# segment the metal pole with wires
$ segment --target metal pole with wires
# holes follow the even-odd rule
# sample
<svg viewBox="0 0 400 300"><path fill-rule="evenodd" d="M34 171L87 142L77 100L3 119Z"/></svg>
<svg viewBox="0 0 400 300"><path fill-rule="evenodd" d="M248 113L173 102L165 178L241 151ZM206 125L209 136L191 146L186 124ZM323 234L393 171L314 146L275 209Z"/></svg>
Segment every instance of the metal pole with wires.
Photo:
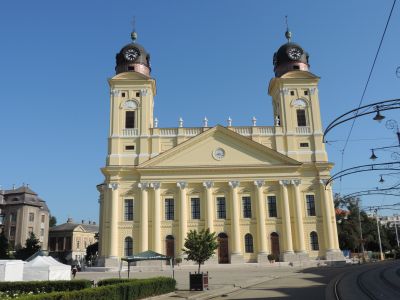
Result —
<svg viewBox="0 0 400 300"><path fill-rule="evenodd" d="M360 239L361 245L362 259L363 263L364 261L364 251L365 253L364 245L363 234L361 220L360 207L360 203L358 203L362 200L358 199L357 198L358 215L358 219L360 231Z"/></svg>
<svg viewBox="0 0 400 300"><path fill-rule="evenodd" d="M399 216L397 215L395 215L395 230L397 243L397 247L400 247L398 234L397 223Z"/></svg>
<svg viewBox="0 0 400 300"><path fill-rule="evenodd" d="M380 258L383 262L384 258L384 255L383 255L381 239L380 233L379 222L378 209L375 209L375 213L377 226L378 237L379 241L380 254Z"/></svg>

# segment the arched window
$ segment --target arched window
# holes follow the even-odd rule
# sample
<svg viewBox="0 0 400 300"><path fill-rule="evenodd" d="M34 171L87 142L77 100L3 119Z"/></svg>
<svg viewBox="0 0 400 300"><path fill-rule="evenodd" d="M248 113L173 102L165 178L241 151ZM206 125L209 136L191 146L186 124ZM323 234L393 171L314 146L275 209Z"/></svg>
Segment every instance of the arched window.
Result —
<svg viewBox="0 0 400 300"><path fill-rule="evenodd" d="M246 234L245 237L245 252L248 253L252 253L254 252L253 245L253 238L251 234Z"/></svg>
<svg viewBox="0 0 400 300"><path fill-rule="evenodd" d="M133 254L133 239L130 237L126 237L124 243L124 252L125 256L132 256Z"/></svg>
<svg viewBox="0 0 400 300"><path fill-rule="evenodd" d="M306 113L307 112L303 109L298 109L296 110L297 116L297 124L299 127L303 126L307 126Z"/></svg>
<svg viewBox="0 0 400 300"><path fill-rule="evenodd" d="M310 240L311 250L317 251L318 250L319 250L318 236L316 232L314 231L310 233Z"/></svg>

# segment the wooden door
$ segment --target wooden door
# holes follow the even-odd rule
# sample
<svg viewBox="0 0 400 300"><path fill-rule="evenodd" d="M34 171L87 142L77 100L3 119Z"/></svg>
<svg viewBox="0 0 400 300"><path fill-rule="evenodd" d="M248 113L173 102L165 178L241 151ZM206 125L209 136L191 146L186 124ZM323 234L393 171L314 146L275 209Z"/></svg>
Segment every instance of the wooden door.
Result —
<svg viewBox="0 0 400 300"><path fill-rule="evenodd" d="M223 264L229 263L229 255L228 240L228 236L224 233L220 233L218 236L218 241L219 245L218 250L218 263Z"/></svg>
<svg viewBox="0 0 400 300"><path fill-rule="evenodd" d="M279 260L280 252L279 239L279 235L277 233L273 232L270 236L271 242L271 254L274 255L275 259L278 260Z"/></svg>
<svg viewBox="0 0 400 300"><path fill-rule="evenodd" d="M169 235L166 238L165 243L166 241L166 255L171 257L175 257L175 241L173 236Z"/></svg>

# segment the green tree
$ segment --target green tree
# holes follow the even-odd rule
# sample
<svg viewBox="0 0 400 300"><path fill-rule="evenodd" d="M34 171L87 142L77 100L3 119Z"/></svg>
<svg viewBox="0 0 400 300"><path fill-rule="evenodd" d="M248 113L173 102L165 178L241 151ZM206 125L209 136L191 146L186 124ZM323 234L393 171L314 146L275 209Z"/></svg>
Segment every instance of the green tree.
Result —
<svg viewBox="0 0 400 300"><path fill-rule="evenodd" d="M18 259L25 260L34 254L41 249L40 243L33 232L31 232L27 240L26 239L25 247L21 248L16 251L15 256Z"/></svg>
<svg viewBox="0 0 400 300"><path fill-rule="evenodd" d="M51 215L50 214L49 221L49 226L50 228L56 226L57 222L57 220L55 216Z"/></svg>
<svg viewBox="0 0 400 300"><path fill-rule="evenodd" d="M9 244L8 240L5 235L4 232L1 232L0 237L0 259L5 259L9 258Z"/></svg>
<svg viewBox="0 0 400 300"><path fill-rule="evenodd" d="M200 268L203 263L208 260L211 256L215 254L215 251L218 247L217 237L215 232L210 233L209 229L199 231L198 233L196 230L190 230L187 234L184 245L185 248L181 250L187 255L186 260L190 260L196 262L198 265L198 271L200 274Z"/></svg>
<svg viewBox="0 0 400 300"><path fill-rule="evenodd" d="M85 258L86 262L90 262L89 261L92 263L97 257L98 253L98 242L96 242L90 245L86 248L86 254Z"/></svg>

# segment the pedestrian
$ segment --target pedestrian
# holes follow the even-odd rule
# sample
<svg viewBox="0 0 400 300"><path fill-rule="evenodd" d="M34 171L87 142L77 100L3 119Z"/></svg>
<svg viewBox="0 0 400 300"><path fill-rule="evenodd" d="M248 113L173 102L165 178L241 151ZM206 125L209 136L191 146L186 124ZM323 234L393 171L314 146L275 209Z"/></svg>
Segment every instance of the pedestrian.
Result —
<svg viewBox="0 0 400 300"><path fill-rule="evenodd" d="M72 274L74 279L75 277L77 272L77 268L75 264L72 269Z"/></svg>

